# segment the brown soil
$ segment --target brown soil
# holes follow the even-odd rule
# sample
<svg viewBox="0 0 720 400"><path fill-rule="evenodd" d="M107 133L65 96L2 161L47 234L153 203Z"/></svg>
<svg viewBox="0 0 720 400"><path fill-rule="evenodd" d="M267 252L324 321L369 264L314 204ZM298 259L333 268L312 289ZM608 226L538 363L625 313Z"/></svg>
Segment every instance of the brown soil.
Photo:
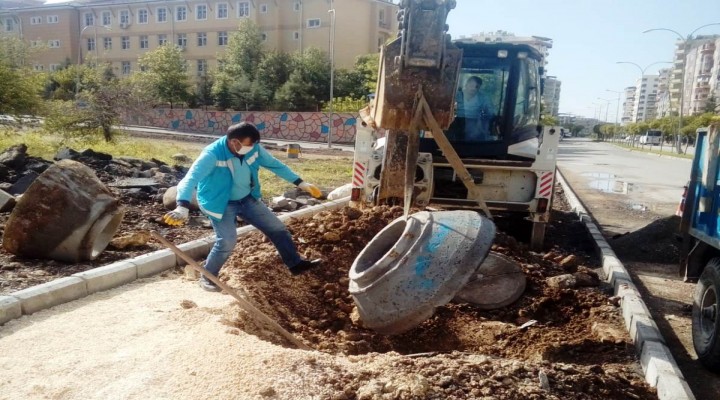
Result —
<svg viewBox="0 0 720 400"><path fill-rule="evenodd" d="M348 273L353 261L369 240L390 221L403 214L401 208L378 207L362 212L347 208L337 212L324 212L309 220L292 221L289 225L302 253L309 257L322 257L327 260L323 267L296 278L289 276L272 246L262 235L254 234L243 238L220 276L232 286L244 288L261 309L311 346L324 352L352 355L392 352L419 356L408 359L397 367L420 372L434 383L444 381L424 398L469 398L480 394L506 398L539 398L524 392L481 392L489 387L477 384L473 376L488 374L483 369L505 370L500 379L536 379L540 366L551 366L573 372L567 376L550 378L558 388L552 392L563 399L616 398L655 398L654 391L646 386L637 371L632 345L622 326L617 308L599 288L556 290L544 284L547 277L580 270L594 276L593 271L585 266L562 267L557 263L569 253L554 251L546 256L530 252L512 237L500 232L492 249L518 261L529 279L525 295L515 304L498 311L481 311L467 304L451 304L438 308L433 317L409 332L395 336L380 335L353 322L353 301L348 291ZM344 376L327 381L342 393L356 393L372 376ZM480 365L454 370L448 363L459 358L458 352L487 356L487 368ZM239 328L279 344L284 342L254 325L243 313L232 323ZM570 233L580 225L572 214L557 211L554 231L559 232L567 225ZM521 361L508 371L494 358ZM587 266L594 266L590 254L579 254ZM527 328L519 327L532 319L538 322ZM602 327L615 327L610 334Z"/></svg>

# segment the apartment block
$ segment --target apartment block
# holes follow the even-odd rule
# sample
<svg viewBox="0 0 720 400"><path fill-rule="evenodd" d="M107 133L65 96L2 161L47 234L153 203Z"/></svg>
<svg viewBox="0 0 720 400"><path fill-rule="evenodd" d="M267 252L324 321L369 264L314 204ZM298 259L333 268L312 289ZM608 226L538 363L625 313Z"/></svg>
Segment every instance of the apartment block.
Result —
<svg viewBox="0 0 720 400"><path fill-rule="evenodd" d="M636 95L634 100L633 113L633 121L638 122L655 119L656 110L656 99L659 82L659 75L643 75L641 79L638 79L636 86Z"/></svg>
<svg viewBox="0 0 720 400"><path fill-rule="evenodd" d="M675 47L674 65L670 82L669 107L673 110L678 110L681 98L681 91L683 95L683 115L689 115L701 112L709 95L714 92L716 98L720 93L717 83L718 68L720 68L720 56L716 51L719 46L720 35L698 35L693 39L685 41L677 41ZM715 87L710 85L714 74Z"/></svg>
<svg viewBox="0 0 720 400"><path fill-rule="evenodd" d="M477 42L485 42L489 43L496 42L512 43L517 44L524 44L532 46L540 52L543 56L542 66L545 68L548 62L549 52L553 45L553 39L539 36L517 36L513 33L502 30L499 30L494 32L485 32L474 34L467 36L463 35L457 39L461 41L465 40Z"/></svg>
<svg viewBox="0 0 720 400"><path fill-rule="evenodd" d="M544 90L542 98L545 114L548 115L557 117L559 113L559 109L561 86L561 81L553 76L548 76L545 80L544 86Z"/></svg>
<svg viewBox="0 0 720 400"><path fill-rule="evenodd" d="M656 106L655 117L660 118L672 115L672 112L678 111L671 108L670 97L670 84L672 77L672 68L665 68L658 71L658 85L656 99Z"/></svg>
<svg viewBox="0 0 720 400"><path fill-rule="evenodd" d="M230 36L243 20L250 20L258 24L265 49L286 52L302 51L313 46L330 54L332 48L336 67L351 68L357 56L378 52L381 45L395 36L397 29L396 11L398 7L388 0L258 0L247 1L227 0L158 0L152 1L130 0L97 0L47 4L31 1L0 1L0 34L17 36L38 49L31 59L36 70L52 70L67 62L80 63L90 58L111 63L117 74L129 74L138 68L138 57L165 43L174 43L183 49L191 73L202 75L217 65L217 56L225 50Z"/></svg>
<svg viewBox="0 0 720 400"><path fill-rule="evenodd" d="M624 93L625 99L622 105L622 112L621 124L626 125L630 123L635 122L634 118L635 112L636 97L637 89L635 86L629 86L624 89Z"/></svg>

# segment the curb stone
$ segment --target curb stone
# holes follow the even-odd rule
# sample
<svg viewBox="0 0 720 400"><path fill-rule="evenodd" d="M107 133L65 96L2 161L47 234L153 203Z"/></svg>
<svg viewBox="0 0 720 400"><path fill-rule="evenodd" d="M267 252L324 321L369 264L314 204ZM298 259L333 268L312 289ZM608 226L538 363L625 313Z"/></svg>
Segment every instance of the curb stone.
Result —
<svg viewBox="0 0 720 400"><path fill-rule="evenodd" d="M96 268L14 292L0 298L0 325L11 320L87 296L87 295L121 286L137 279L145 278L186 263L168 249L163 249ZM286 223L291 219L305 217L321 212L341 208L349 203L351 198L347 197L299 210L279 216L280 220ZM177 245L195 259L206 257L216 240L211 236ZM252 225L237 228L238 236L257 231Z"/></svg>
<svg viewBox="0 0 720 400"><path fill-rule="evenodd" d="M556 175L558 182L562 187L572 210L584 224L593 238L595 246L601 259L607 282L613 286L615 294L621 297L621 303L622 315L627 329L635 345L646 380L651 386L657 388L658 400L695 400L694 396L672 355L667 347L663 338L631 278L629 273L600 232L592 217L569 185L558 167Z"/></svg>

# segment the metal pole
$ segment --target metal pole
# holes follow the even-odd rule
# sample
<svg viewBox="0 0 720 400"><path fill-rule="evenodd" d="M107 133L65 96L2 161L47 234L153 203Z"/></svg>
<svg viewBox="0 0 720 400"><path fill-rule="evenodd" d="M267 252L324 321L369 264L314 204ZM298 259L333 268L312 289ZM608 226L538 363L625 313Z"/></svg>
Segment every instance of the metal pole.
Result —
<svg viewBox="0 0 720 400"><path fill-rule="evenodd" d="M327 11L331 13L330 26L330 35L329 33L330 41L330 89L329 110L328 125L329 123L328 136L328 148L332 147L333 120L333 108L334 86L334 50L335 28L335 9L331 9Z"/></svg>

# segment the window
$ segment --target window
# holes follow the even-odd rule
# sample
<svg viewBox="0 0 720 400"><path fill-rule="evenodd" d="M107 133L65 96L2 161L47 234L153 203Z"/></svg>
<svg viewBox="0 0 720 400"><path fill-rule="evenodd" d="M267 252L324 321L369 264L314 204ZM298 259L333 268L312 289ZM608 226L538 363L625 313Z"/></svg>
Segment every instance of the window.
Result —
<svg viewBox="0 0 720 400"><path fill-rule="evenodd" d="M110 26L112 23L112 15L110 11L103 11L101 15L102 17L102 25L105 26Z"/></svg>
<svg viewBox="0 0 720 400"><path fill-rule="evenodd" d="M186 21L187 19L187 7L185 6L177 6L176 9L176 21Z"/></svg>
<svg viewBox="0 0 720 400"><path fill-rule="evenodd" d="M177 36L177 45L182 48L188 47L187 46L187 34L183 33L179 33Z"/></svg>
<svg viewBox="0 0 720 400"><path fill-rule="evenodd" d="M163 7L160 7L156 9L156 20L158 23L162 23L167 22L167 8Z"/></svg>
<svg viewBox="0 0 720 400"><path fill-rule="evenodd" d="M5 19L5 30L6 32L10 32L14 30L14 20L10 18L6 18L8 19Z"/></svg>
<svg viewBox="0 0 720 400"><path fill-rule="evenodd" d="M218 32L218 45L221 46L226 46L228 43L228 35L227 31L222 31Z"/></svg>
<svg viewBox="0 0 720 400"><path fill-rule="evenodd" d="M266 41L267 39L267 34L265 33L261 33L261 39L262 41Z"/></svg>
<svg viewBox="0 0 720 400"><path fill-rule="evenodd" d="M48 15L46 18L47 23L50 24L54 23L58 23L59 19L60 18L56 15Z"/></svg>
<svg viewBox="0 0 720 400"><path fill-rule="evenodd" d="M48 47L51 48L59 48L60 46L60 41L58 40L49 40L48 43Z"/></svg>
<svg viewBox="0 0 720 400"><path fill-rule="evenodd" d="M321 23L321 20L318 18L314 18L316 19L308 19L307 22L307 28L316 28L320 27Z"/></svg>
<svg viewBox="0 0 720 400"><path fill-rule="evenodd" d="M130 19L129 10L122 10L119 12L120 24L128 24L130 23Z"/></svg>
<svg viewBox="0 0 720 400"><path fill-rule="evenodd" d="M295 40L299 40L300 36L299 32L295 31L297 32L293 32L293 39Z"/></svg>
<svg viewBox="0 0 720 400"><path fill-rule="evenodd" d="M207 33L203 32L199 32L198 34L197 32L197 45L198 47L202 47L207 45Z"/></svg>
<svg viewBox="0 0 720 400"><path fill-rule="evenodd" d="M44 65L40 64L35 64L34 66L34 70L37 71L43 71L44 69Z"/></svg>
<svg viewBox="0 0 720 400"><path fill-rule="evenodd" d="M95 39L93 38L88 38L87 41L87 51L94 51L96 46L95 45Z"/></svg>
<svg viewBox="0 0 720 400"><path fill-rule="evenodd" d="M300 11L301 7L301 5L300 1L296 0L294 3L293 8L295 12Z"/></svg>
<svg viewBox="0 0 720 400"><path fill-rule="evenodd" d="M41 16L35 16L31 17L31 25L34 25L41 24L43 19L42 18Z"/></svg>
<svg viewBox="0 0 720 400"><path fill-rule="evenodd" d="M139 9L137 13L138 24L147 24L148 22L148 10L146 9Z"/></svg>
<svg viewBox="0 0 720 400"><path fill-rule="evenodd" d="M84 16L84 26L90 26L94 25L94 14L92 13L85 13Z"/></svg>
<svg viewBox="0 0 720 400"><path fill-rule="evenodd" d="M380 24L381 26L385 24L385 11L384 9L380 9L378 15L379 26Z"/></svg>
<svg viewBox="0 0 720 400"><path fill-rule="evenodd" d="M49 67L50 71L57 71L61 69L62 69L61 64L50 64Z"/></svg>
<svg viewBox="0 0 720 400"><path fill-rule="evenodd" d="M110 37L104 37L103 40L103 45L105 50L111 50L112 48L112 38Z"/></svg>
<svg viewBox="0 0 720 400"><path fill-rule="evenodd" d="M167 42L167 34L159 34L158 37L158 46L161 46L166 44Z"/></svg>
<svg viewBox="0 0 720 400"><path fill-rule="evenodd" d="M216 18L219 19L227 19L228 17L228 4L226 3L218 3L216 7Z"/></svg>
<svg viewBox="0 0 720 400"><path fill-rule="evenodd" d="M197 62L197 76L202 76L206 75L207 71L207 61L203 59L198 59Z"/></svg>
<svg viewBox="0 0 720 400"><path fill-rule="evenodd" d="M129 36L122 36L121 39L121 49L126 50L130 49L130 40Z"/></svg>
<svg viewBox="0 0 720 400"><path fill-rule="evenodd" d="M249 17L249 2L245 1L241 2L238 2L237 5L238 17L241 18L245 17Z"/></svg>
<svg viewBox="0 0 720 400"><path fill-rule="evenodd" d="M268 12L268 5L266 4L261 4L260 7L260 13L264 13L263 14Z"/></svg>
<svg viewBox="0 0 720 400"><path fill-rule="evenodd" d="M40 40L31 40L30 42L30 46L33 47L38 47L42 46L42 41Z"/></svg>
<svg viewBox="0 0 720 400"><path fill-rule="evenodd" d="M147 35L141 35L139 38L139 45L140 49L148 49L149 47L149 40Z"/></svg>
<svg viewBox="0 0 720 400"><path fill-rule="evenodd" d="M207 5L203 4L200 4L196 6L196 14L195 16L196 20L206 20L207 18Z"/></svg>
<svg viewBox="0 0 720 400"><path fill-rule="evenodd" d="M122 74L125 75L129 75L131 71L131 63L128 61L123 61L121 62Z"/></svg>

